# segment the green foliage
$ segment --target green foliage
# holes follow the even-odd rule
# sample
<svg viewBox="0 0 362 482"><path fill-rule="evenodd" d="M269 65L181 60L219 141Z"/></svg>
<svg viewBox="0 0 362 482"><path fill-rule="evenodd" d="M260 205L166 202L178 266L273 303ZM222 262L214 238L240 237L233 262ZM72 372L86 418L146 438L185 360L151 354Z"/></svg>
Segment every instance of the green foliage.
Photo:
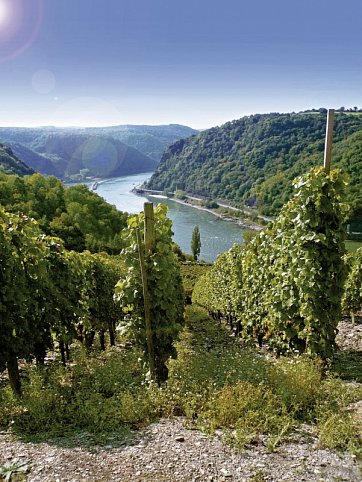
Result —
<svg viewBox="0 0 362 482"><path fill-rule="evenodd" d="M176 189L175 194L175 198L180 200L184 200L186 199L186 195L184 191L180 189Z"/></svg>
<svg viewBox="0 0 362 482"><path fill-rule="evenodd" d="M285 406L279 398L273 393L271 389L262 385L256 386L246 382L239 382L233 386L226 386L214 393L208 404L200 417L200 423L212 431L218 428L222 428L227 430L226 437L226 441L234 445L242 448L248 445L256 439L260 434L277 435L283 432L287 434L295 423L292 417L288 414Z"/></svg>
<svg viewBox="0 0 362 482"><path fill-rule="evenodd" d="M0 477L6 482L12 480L16 480L12 477L15 476L17 481L21 481L25 480L25 475L29 470L29 465L27 460L21 459L14 459L4 463L3 465L0 465Z"/></svg>
<svg viewBox="0 0 362 482"><path fill-rule="evenodd" d="M338 412L340 413L326 412L319 422L318 427L320 440L324 446L333 449L347 450L355 454L360 458L362 457L362 441L356 434L358 431L358 426L356 421L351 414Z"/></svg>
<svg viewBox="0 0 362 482"><path fill-rule="evenodd" d="M186 325L176 344L178 358L169 360L169 380L160 387L145 383L146 376L139 349L112 349L100 354L87 352L81 347L75 348L73 362L68 368L60 367L56 360L49 366L40 369L30 365L24 367L26 381L22 400L14 398L7 387L0 389L0 426L6 429L10 424L14 433L35 437L67 436L73 431L87 431L100 440L132 428L138 428L160 416L184 415L199 428L210 433L219 428L223 430L225 441L240 448L262 441L271 450L286 439L289 433L303 421L316 425L324 446L346 450L360 456L361 442L358 436L358 427L347 407L361 399L361 388L353 384L347 384L330 376L323 376L323 365L317 357L281 357L265 356L231 336L226 328L212 320L203 309L190 305L186 311Z"/></svg>
<svg viewBox="0 0 362 482"><path fill-rule="evenodd" d="M258 233L256 232L258 231L249 230L245 230L242 235L243 239L244 246L250 243Z"/></svg>
<svg viewBox="0 0 362 482"><path fill-rule="evenodd" d="M315 415L315 409L316 405L319 401L322 385L323 371L323 364L319 358L312 358L305 356L294 357L289 359L285 358L280 358L272 364L269 369L269 383L273 386L274 390L287 408L288 412L293 414L294 418L301 418L305 420L312 419Z"/></svg>
<svg viewBox="0 0 362 482"><path fill-rule="evenodd" d="M345 408L361 398L361 389L354 385L347 385L340 380L324 376L324 365L318 357L311 358L307 355L275 358L269 355L264 357L257 353L255 349L241 345L238 339L231 338L225 327L217 324L201 309L191 305L186 311L186 327L176 345L178 353L177 359L169 361L170 375L167 385L159 393L157 403L161 405L163 414L184 415L195 422L198 427L209 432L219 428L223 429L226 441L237 447L244 447L258 439L262 433L267 436L266 445L272 450L285 439L293 428L299 425L301 421L317 424L322 443L326 446L339 448L360 455L361 442L358 435L358 427ZM333 430L332 424L326 427L325 422L333 414L344 423L340 425L342 438L338 445L337 436L338 430Z"/></svg>
<svg viewBox="0 0 362 482"><path fill-rule="evenodd" d="M83 180L85 175L107 178L143 172L153 171L157 162L136 149L125 144L113 138L103 136L80 133L75 131L63 133L55 132L44 132L33 139L29 138L26 149L16 144L13 145L14 149L35 169L47 175L55 175L62 179Z"/></svg>
<svg viewBox="0 0 362 482"><path fill-rule="evenodd" d="M15 213L22 212L38 221L41 228L46 234L59 237L64 240L66 248L80 251L87 249L93 252L106 250L111 253L119 253L123 246L121 231L125 228L127 215L119 211L114 207L105 202L101 197L92 192L84 185L73 186L66 189L61 182L54 177L47 177L37 174L24 178L0 174L0 203L7 211Z"/></svg>
<svg viewBox="0 0 362 482"><path fill-rule="evenodd" d="M1 334L0 357L0 369L3 369L5 364L18 357L27 357L33 352L34 344L41 340L41 335L44 329L44 321L42 317L42 300L40 294L41 288L47 277L47 247L43 240L43 236L36 222L22 215L13 215L5 212L0 207L0 283L1 287L0 294L0 328Z"/></svg>
<svg viewBox="0 0 362 482"><path fill-rule="evenodd" d="M219 206L216 201L215 201L211 199L207 199L203 204L206 208L211 209L217 209Z"/></svg>
<svg viewBox="0 0 362 482"><path fill-rule="evenodd" d="M346 312L353 314L361 310L362 304L362 248L358 248L354 255L348 255L345 259L347 267L349 268L347 277L344 288L344 293L342 301L342 309Z"/></svg>
<svg viewBox="0 0 362 482"><path fill-rule="evenodd" d="M360 352L352 350L343 350L335 353L332 360L332 366L333 372L344 380L348 380L355 381L362 384L362 357L360 356Z"/></svg>
<svg viewBox="0 0 362 482"><path fill-rule="evenodd" d="M150 302L151 322L155 355L155 364L158 380L163 381L167 378L167 369L165 364L170 356L175 356L174 341L182 327L184 319L184 295L178 261L173 251L172 240L171 222L167 217L167 208L162 205L158 205L155 210L155 246L153 252L147 253L145 260L148 290L150 294ZM122 253L128 271L126 276L117 283L116 290L116 298L127 315L124 322L136 343L147 355L147 345L144 316L144 306L141 274L140 270L139 251L136 234L138 229L143 239L144 227L144 213L130 217L128 223L127 246Z"/></svg>
<svg viewBox="0 0 362 482"><path fill-rule="evenodd" d="M235 245L227 252L219 255L211 269L203 276L198 281L195 286L193 294L193 302L203 307L215 316L220 315L224 316L230 321L236 319L242 293L241 260L243 249L240 245Z"/></svg>
<svg viewBox="0 0 362 482"><path fill-rule="evenodd" d="M184 262L180 262L180 270L182 278L185 294L185 296L191 299L193 291L195 284L200 277L208 271L211 267L210 265L203 262L186 261Z"/></svg>
<svg viewBox="0 0 362 482"><path fill-rule="evenodd" d="M195 262L200 254L201 248L201 242L199 226L195 225L192 235L191 244L191 251Z"/></svg>
<svg viewBox="0 0 362 482"><path fill-rule="evenodd" d="M326 113L303 113L254 115L242 118L202 132L198 135L175 143L166 150L160 164L148 184L149 188L161 190L174 190L177 185L188 193L214 199L221 199L257 207L260 212L267 215L276 215L292 195L291 181L311 167L322 165L325 133ZM348 202L352 204L351 219L361 219L362 213L361 181L362 171L360 167L362 127L362 118L359 114L336 113L333 153L333 165L350 174L351 182L347 197Z"/></svg>
<svg viewBox="0 0 362 482"><path fill-rule="evenodd" d="M16 156L10 148L0 143L0 172L7 174L13 174L22 176L27 175L33 174L34 170L29 167Z"/></svg>
<svg viewBox="0 0 362 482"><path fill-rule="evenodd" d="M180 340L175 344L178 354L177 359L169 361L169 378L163 394L163 411L167 414L183 414L190 418L197 419L206 408L209 400L216 390L220 390L226 386L233 386L241 381L246 381L256 385L264 380L267 375L267 366L264 360L258 357L256 353L247 348L241 349L230 336L224 326L217 325L207 314L204 310L192 305L186 308L186 328L180 335Z"/></svg>
<svg viewBox="0 0 362 482"><path fill-rule="evenodd" d="M20 409L13 425L14 430L29 433L47 432L53 435L63 435L65 426L68 431L76 429L88 430L93 433L114 431L122 427L135 427L139 423L143 423L153 417L154 408L146 390L142 386L145 375L139 361L140 353L135 350L121 352L111 351L101 357L91 357L80 350L75 356L75 363L67 369L54 366L51 370L28 369L28 380L24 387L24 395L19 403Z"/></svg>
<svg viewBox="0 0 362 482"><path fill-rule="evenodd" d="M121 276L125 276L123 263L120 258L112 257L104 253L100 254L92 254L86 251L80 254L84 270L83 274L84 278L83 283L84 287L83 304L86 305L86 310L83 308L82 325L84 335L90 332L99 332L103 334L108 330L112 330L115 325L122 317L122 312L118 304L114 299L114 289Z"/></svg>
<svg viewBox="0 0 362 482"><path fill-rule="evenodd" d="M283 208L277 219L243 248L235 248L220 256L211 271L196 284L194 291L194 301L207 309L210 313L220 312L223 316L235 318L241 322L243 336L267 336L278 351L295 350L299 352L317 353L325 358L330 357L333 350L337 324L340 318L340 307L346 270L342 257L344 253L344 221L346 212L342 197L345 181L338 171L333 171L327 176L322 168L315 168L308 174L294 181L295 195Z"/></svg>
<svg viewBox="0 0 362 482"><path fill-rule="evenodd" d="M337 324L340 318L340 304L346 272L342 257L344 253L344 219L345 213L341 198L344 187L344 180L336 170L327 177L322 169L318 168L313 170L307 175L294 182L296 193L290 202L284 207L275 223L254 239L246 249L243 271L243 283L246 287L245 302L243 308L244 316L249 320L255 308L254 302L258 301L258 312L254 318L260 329L272 334L280 349L287 348L319 354L323 357L330 357L333 348ZM267 319L267 326L265 326L265 314Z"/></svg>
<svg viewBox="0 0 362 482"><path fill-rule="evenodd" d="M23 215L16 215L6 212L0 207L0 281L1 285L0 300L0 327L2 338L0 349L0 371L7 367L12 388L17 395L21 395L21 387L17 364L17 358L25 358L30 361L34 356L39 364L43 363L47 350L52 347L54 338L60 343L70 343L76 336L85 335L91 331L103 333L108 329L111 334L121 314L113 298L114 287L124 270L122 261L105 254L67 252L60 239L47 237L42 233L37 222Z"/></svg>
<svg viewBox="0 0 362 482"><path fill-rule="evenodd" d="M80 128L58 128L54 127L40 128L0 128L0 138L9 143L17 156L38 172L48 175L53 175L63 178L65 170L75 166L79 169L84 159L78 159L82 153L86 164L95 159L101 153L106 161L104 168L105 173L111 168L115 169L115 154L117 149L119 154L117 159L120 165L122 151L119 146L120 142L131 148L124 152L126 159L136 161L140 172L145 172L153 169L154 164L150 167L150 160L159 161L164 150L171 144L179 139L196 134L198 131L186 126L173 124L160 126L138 125L131 125L91 128L84 129ZM140 161L144 163L147 158L147 164L141 164ZM129 173L134 171L134 165ZM93 142L94 136L97 136Z"/></svg>

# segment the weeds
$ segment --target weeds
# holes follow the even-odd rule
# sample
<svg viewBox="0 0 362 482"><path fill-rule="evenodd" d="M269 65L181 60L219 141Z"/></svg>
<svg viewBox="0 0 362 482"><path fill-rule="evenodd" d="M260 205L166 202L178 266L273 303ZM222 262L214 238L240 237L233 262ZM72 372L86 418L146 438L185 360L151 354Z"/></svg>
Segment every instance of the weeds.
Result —
<svg viewBox="0 0 362 482"><path fill-rule="evenodd" d="M356 435L357 429L356 422L349 413L334 413L330 412L324 414L318 424L318 428L320 440L323 445L331 449L335 449L348 450L359 458L362 458L362 444L361 438Z"/></svg>
<svg viewBox="0 0 362 482"><path fill-rule="evenodd" d="M225 328L208 317L204 311L191 306L187 308L187 323L176 344L178 358L169 361L169 380L160 387L146 381L146 371L140 362L140 354L135 350L110 350L104 354L94 352L91 356L79 348L74 351L74 361L71 366L64 368L55 361L52 366L43 369L27 366L23 399L15 400L8 387L0 389L1 428L10 427L23 436L37 438L46 437L56 439L66 434L70 444L82 444L125 443L130 439L132 429L141 427L160 416L182 415L188 418L194 426L209 433L221 428L226 442L241 448L250 444L263 443L272 452L301 421L315 424L322 444L330 448L350 451L358 456L362 455L362 445L356 422L347 407L362 398L362 388L357 384L347 383L324 372L325 368L319 359L305 356L276 358L245 345L230 335Z"/></svg>
<svg viewBox="0 0 362 482"><path fill-rule="evenodd" d="M0 465L0 477L6 482L13 480L22 481L27 480L25 475L29 470L29 466L27 461L23 459L16 459L9 461L2 465Z"/></svg>
<svg viewBox="0 0 362 482"><path fill-rule="evenodd" d="M53 436L60 435L69 430L87 430L94 433L99 433L117 430L123 427L136 427L144 424L154 418L153 404L143 384L145 375L139 361L139 354L135 351L126 351L122 353L111 352L105 357L86 358L82 350L77 354L75 363L70 367L65 368L60 366L44 369L31 367L28 372L29 381L24 385L24 396L19 403L17 416L14 418L13 429L19 432L32 433L47 432Z"/></svg>

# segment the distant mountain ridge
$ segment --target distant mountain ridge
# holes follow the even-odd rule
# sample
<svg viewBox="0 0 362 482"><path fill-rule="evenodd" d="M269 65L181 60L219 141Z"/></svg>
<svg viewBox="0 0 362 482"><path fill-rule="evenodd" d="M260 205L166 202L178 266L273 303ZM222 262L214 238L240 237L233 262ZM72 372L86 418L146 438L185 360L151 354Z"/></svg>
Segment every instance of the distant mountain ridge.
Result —
<svg viewBox="0 0 362 482"><path fill-rule="evenodd" d="M291 181L297 176L305 172L313 165L322 165L326 123L326 116L324 112L313 111L300 113L282 114L277 113L248 116L202 132L195 136L177 141L166 150L157 169L147 184L150 189L169 190L181 189L191 193L214 199L222 199L238 204L245 204L256 207L261 213L274 216L289 198L292 188ZM348 192L348 198L353 208L352 215L362 216L362 115L358 112L338 112L336 116L335 123L332 165L341 168L351 175L351 182Z"/></svg>
<svg viewBox="0 0 362 482"><path fill-rule="evenodd" d="M14 154L11 148L0 143L0 171L6 174L14 174L22 176L25 175L29 175L34 174L35 171L24 163Z"/></svg>
<svg viewBox="0 0 362 482"><path fill-rule="evenodd" d="M24 159L31 168L35 171L44 174L49 175L53 175L61 179L62 175L60 170L53 164L53 160L32 150L19 143L15 142L10 142L8 144L16 156L20 159Z"/></svg>
<svg viewBox="0 0 362 482"><path fill-rule="evenodd" d="M189 127L177 124L155 126L149 125L123 125L111 127L86 128L81 132L112 137L140 151L155 160L160 161L163 153L166 148L177 140L183 138L189 137L200 132Z"/></svg>
<svg viewBox="0 0 362 482"><path fill-rule="evenodd" d="M153 171L161 157L165 148L176 140L186 136L192 135L198 132L186 126L172 124L163 126L130 125L103 127L75 128L59 128L50 126L37 128L26 128L0 127L0 141L10 145L14 152L26 163L38 172L48 175L54 175L62 179L74 176L83 177L79 172L85 169L90 172L84 172L91 176L108 177ZM103 169L101 159L104 155L104 162Z"/></svg>
<svg viewBox="0 0 362 482"><path fill-rule="evenodd" d="M0 141L19 143L32 150L38 151L38 145L44 144L44 137L51 135L94 135L111 137L128 145L157 161L161 159L164 149L178 139L190 136L198 133L198 131L186 126L175 124L157 126L147 125L124 125L104 127L73 127L65 128L49 126L33 128L17 127L0 127Z"/></svg>
<svg viewBox="0 0 362 482"><path fill-rule="evenodd" d="M51 134L38 139L37 156L29 155L33 152L15 145L14 147L33 168L44 174L56 176L63 179L82 179L88 177L113 177L144 172L149 172L155 169L157 162L133 148L117 140L103 136L71 134Z"/></svg>

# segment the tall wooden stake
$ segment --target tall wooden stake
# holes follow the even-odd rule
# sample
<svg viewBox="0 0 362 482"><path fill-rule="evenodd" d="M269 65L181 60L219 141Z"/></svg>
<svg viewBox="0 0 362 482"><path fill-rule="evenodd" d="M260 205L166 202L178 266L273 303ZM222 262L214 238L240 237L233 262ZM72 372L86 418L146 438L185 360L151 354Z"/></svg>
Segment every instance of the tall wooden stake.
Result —
<svg viewBox="0 0 362 482"><path fill-rule="evenodd" d="M326 136L325 140L324 163L324 168L327 174L331 173L330 172L331 161L332 145L333 138L334 116L334 109L330 109L329 108L327 117Z"/></svg>
<svg viewBox="0 0 362 482"><path fill-rule="evenodd" d="M147 202L144 205L144 241L145 253L139 230L136 232L139 255L141 275L142 279L144 304L145 323L148 355L151 379L156 380L155 363L153 341L153 336L151 322L151 312L147 278L147 272L145 264L145 254L147 255L153 252L155 245L155 225L154 218L153 203Z"/></svg>
<svg viewBox="0 0 362 482"><path fill-rule="evenodd" d="M155 246L155 222L154 217L153 202L144 202L144 238L145 254L149 255L153 253ZM151 321L150 314L150 301L147 284L147 277L145 283L147 290L147 301L148 305L147 310L147 318L145 315L146 331L148 349L150 354L150 368L151 376L152 380L155 380L157 376L155 368L155 360L153 342L153 337ZM145 276L147 276L146 269L145 271Z"/></svg>
<svg viewBox="0 0 362 482"><path fill-rule="evenodd" d="M150 367L150 375L152 380L155 380L155 364L153 344L152 333L151 321L150 310L150 303L148 287L147 280L147 273L145 265L144 254L144 250L140 232L137 228L136 233L139 254L140 268L142 281L144 304L144 312L147 344L149 365Z"/></svg>

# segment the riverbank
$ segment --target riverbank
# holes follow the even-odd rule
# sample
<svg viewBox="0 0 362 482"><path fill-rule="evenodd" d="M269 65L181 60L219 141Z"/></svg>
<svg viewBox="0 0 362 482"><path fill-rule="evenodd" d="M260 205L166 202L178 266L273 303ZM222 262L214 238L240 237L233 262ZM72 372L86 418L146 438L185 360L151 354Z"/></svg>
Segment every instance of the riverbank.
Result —
<svg viewBox="0 0 362 482"><path fill-rule="evenodd" d="M153 194L148 194L149 197L161 198L165 198L171 201L197 209L203 211L210 213L219 218L225 221L232 222L237 225L245 229L248 229L256 231L260 231L265 227L251 222L250 223L245 220L235 218L216 212L215 209L208 208L197 205L191 202L187 202L186 200L182 200L174 198L167 198L169 197Z"/></svg>
<svg viewBox="0 0 362 482"><path fill-rule="evenodd" d="M160 191L149 190L135 187L132 191L136 194L142 195L146 195L149 197L153 197L161 199L165 199L209 213L225 221L231 222L241 227L242 228L257 231L261 231L264 227L264 226L253 221L249 221L249 220L231 216L230 214L221 212L216 210L224 209L233 211L236 213L242 213L242 210L226 204L217 203L218 207L216 208L210 208L202 206L198 203L204 202L204 199L191 196L185 194L185 199L181 199L174 197L163 196ZM264 221L269 221L269 219L263 218Z"/></svg>

